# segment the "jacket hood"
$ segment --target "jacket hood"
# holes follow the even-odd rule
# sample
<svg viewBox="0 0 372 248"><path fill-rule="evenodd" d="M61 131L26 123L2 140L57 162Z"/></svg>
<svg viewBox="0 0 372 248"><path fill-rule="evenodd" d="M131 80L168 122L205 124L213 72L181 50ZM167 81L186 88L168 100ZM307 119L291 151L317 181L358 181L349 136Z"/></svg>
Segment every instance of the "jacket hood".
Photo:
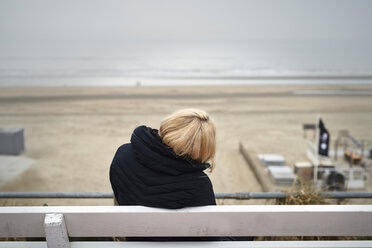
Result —
<svg viewBox="0 0 372 248"><path fill-rule="evenodd" d="M160 171L167 174L176 175L184 173L202 171L210 167L210 163L203 163L199 161L190 158L186 156L179 156L169 147L163 143L161 138L158 133L158 130L145 126L138 126L134 131L131 137L131 141L133 148L135 158L139 163L148 168L153 170Z"/></svg>

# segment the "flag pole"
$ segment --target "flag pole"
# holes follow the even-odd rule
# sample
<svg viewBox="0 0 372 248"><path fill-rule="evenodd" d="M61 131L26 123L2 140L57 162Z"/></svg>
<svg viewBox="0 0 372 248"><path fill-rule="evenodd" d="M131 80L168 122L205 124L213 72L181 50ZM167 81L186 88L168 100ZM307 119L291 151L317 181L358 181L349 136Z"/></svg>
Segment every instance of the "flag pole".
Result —
<svg viewBox="0 0 372 248"><path fill-rule="evenodd" d="M313 182L315 187L317 187L318 175L319 157L319 126L320 116L321 115L317 114L316 119L315 140L314 142L315 146L315 152L316 159L314 164L313 177Z"/></svg>

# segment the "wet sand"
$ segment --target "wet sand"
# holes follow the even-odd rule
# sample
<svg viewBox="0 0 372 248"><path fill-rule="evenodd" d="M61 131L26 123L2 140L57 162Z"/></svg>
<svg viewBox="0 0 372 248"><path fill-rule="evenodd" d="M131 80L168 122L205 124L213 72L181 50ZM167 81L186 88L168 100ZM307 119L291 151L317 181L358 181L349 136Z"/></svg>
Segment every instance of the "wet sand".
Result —
<svg viewBox="0 0 372 248"><path fill-rule="evenodd" d="M216 123L218 135L217 162L216 168L210 175L215 192L260 192L260 187L239 152L239 142L258 153L278 153L284 156L289 164L299 161L306 161L306 141L303 137L302 123L314 123L318 114L322 117L333 138L340 129L348 129L355 138L372 139L372 98L371 94L341 95L299 95L292 92L300 90L351 90L372 91L372 86L221 86L211 87L202 87L77 87L55 88L0 88L0 127L25 127L26 151L22 156L34 159L34 164L17 177L1 186L0 191L87 192L107 192L111 191L108 175L111 160L118 146L129 141L131 133L135 127L144 124L158 129L161 119L175 110L186 108L200 108L208 111ZM52 205L112 205L112 200L92 199L80 200L70 199L0 199L0 205L41 205L45 203ZM226 200L219 203L228 204L262 204L266 201L244 201ZM372 190L371 179L367 186Z"/></svg>

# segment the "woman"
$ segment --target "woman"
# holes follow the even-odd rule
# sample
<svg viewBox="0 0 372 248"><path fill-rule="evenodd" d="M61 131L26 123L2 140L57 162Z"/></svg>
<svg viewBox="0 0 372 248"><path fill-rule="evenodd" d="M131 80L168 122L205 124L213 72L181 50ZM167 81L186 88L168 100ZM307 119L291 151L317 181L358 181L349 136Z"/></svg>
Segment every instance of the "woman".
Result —
<svg viewBox="0 0 372 248"><path fill-rule="evenodd" d="M186 109L175 113L164 119L161 123L159 131L145 126L140 126L135 129L131 137L131 143L122 145L117 151L112 162L110 170L110 180L118 205L137 205L160 208L175 209L198 206L216 205L213 189L210 179L203 171L207 169L213 170L216 147L216 129L213 121L205 111L194 109ZM133 238L126 238L131 241L217 241L252 240L251 237L238 238L226 237L206 237L145 238Z"/></svg>
<svg viewBox="0 0 372 248"><path fill-rule="evenodd" d="M215 124L205 111L194 109L186 109L175 113L164 119L161 123L159 131L145 126L140 126L135 129L131 137L131 143L122 145L117 151L113 159L110 170L110 180L115 197L119 205L137 205L160 208L175 209L197 206L216 205L213 189L210 179L203 171L208 168L213 169L216 146L216 131Z"/></svg>

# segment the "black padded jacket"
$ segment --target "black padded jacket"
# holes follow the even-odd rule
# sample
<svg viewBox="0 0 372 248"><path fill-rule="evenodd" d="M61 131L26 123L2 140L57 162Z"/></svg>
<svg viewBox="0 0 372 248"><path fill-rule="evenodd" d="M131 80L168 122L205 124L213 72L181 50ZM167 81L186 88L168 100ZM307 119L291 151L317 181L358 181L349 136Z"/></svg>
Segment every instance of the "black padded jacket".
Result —
<svg viewBox="0 0 372 248"><path fill-rule="evenodd" d="M158 130L143 126L139 126L134 131L131 137L131 143L125 144L119 147L113 159L110 170L110 180L115 197L119 205L137 205L160 208L173 209L188 207L211 205L216 205L215 198L211 182L207 175L203 171L210 166L208 163L202 163L184 156L181 157L175 154L172 149L164 144L158 134Z"/></svg>

